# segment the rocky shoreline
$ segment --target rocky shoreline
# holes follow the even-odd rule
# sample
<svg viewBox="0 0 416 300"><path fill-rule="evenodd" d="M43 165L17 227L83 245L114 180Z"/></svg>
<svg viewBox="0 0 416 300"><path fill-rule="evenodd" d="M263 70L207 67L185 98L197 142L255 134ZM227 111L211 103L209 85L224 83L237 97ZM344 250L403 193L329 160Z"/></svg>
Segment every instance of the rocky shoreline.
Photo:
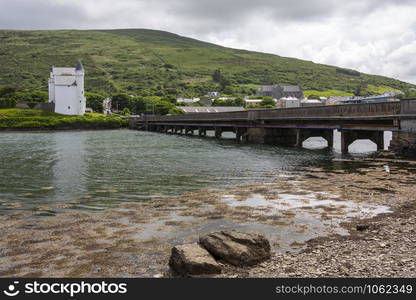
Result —
<svg viewBox="0 0 416 300"><path fill-rule="evenodd" d="M2 206L13 212L0 218L3 234L0 244L0 277L167 277L170 251L173 246L197 242L200 235L223 230L255 231L265 236L270 242L272 253L271 259L254 267L242 267L224 266L219 277L393 277L401 276L416 277L415 264L415 228L416 162L384 159L336 159L324 167L308 167L295 173L272 175L274 182L250 184L226 189L206 189L172 198L157 198L146 201L124 203L109 209L92 213L77 209L80 201L76 200L63 204L39 205L30 210L19 210L21 203L1 202ZM99 195L117 193L117 190L96 190Z"/></svg>
<svg viewBox="0 0 416 300"><path fill-rule="evenodd" d="M267 278L290 277L396 277L416 277L416 202L412 201L401 205L392 213L379 215L373 218L362 220L356 220L342 225L350 232L348 236L335 235L317 238L307 241L307 248L299 253L273 254L270 260L251 268L237 268L228 266L223 273L216 277L263 277Z"/></svg>

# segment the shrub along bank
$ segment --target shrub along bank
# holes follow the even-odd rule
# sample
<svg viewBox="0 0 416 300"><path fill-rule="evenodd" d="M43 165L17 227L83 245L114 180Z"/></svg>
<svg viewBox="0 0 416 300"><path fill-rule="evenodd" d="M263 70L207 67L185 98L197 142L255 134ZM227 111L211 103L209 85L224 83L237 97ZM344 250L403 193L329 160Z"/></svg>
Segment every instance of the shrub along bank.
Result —
<svg viewBox="0 0 416 300"><path fill-rule="evenodd" d="M87 113L83 116L68 116L40 110L28 109L0 109L0 130L25 130L48 129L111 129L125 127L128 125L128 120L118 116L107 116L102 114L92 113Z"/></svg>

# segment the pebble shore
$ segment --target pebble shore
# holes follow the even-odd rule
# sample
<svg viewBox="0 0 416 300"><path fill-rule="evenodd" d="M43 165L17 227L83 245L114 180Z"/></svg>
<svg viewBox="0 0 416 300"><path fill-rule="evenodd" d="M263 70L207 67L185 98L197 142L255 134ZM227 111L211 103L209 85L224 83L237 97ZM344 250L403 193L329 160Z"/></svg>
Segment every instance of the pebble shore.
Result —
<svg viewBox="0 0 416 300"><path fill-rule="evenodd" d="M230 268L219 277L265 277L269 278L290 277L416 277L416 203L407 203L396 209L394 213L386 215L380 215L371 219L358 221L343 225L351 231L349 236L331 236L324 238L319 238L308 241L306 249L298 254L274 254L271 259L253 268L242 269Z"/></svg>

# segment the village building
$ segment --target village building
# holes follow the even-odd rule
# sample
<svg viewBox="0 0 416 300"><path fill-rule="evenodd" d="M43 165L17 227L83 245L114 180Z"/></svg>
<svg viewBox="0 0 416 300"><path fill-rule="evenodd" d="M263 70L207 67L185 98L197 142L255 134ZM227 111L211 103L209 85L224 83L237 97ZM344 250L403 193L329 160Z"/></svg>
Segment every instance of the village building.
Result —
<svg viewBox="0 0 416 300"><path fill-rule="evenodd" d="M202 97L199 102L206 106L211 106L213 102L213 99L205 97Z"/></svg>
<svg viewBox="0 0 416 300"><path fill-rule="evenodd" d="M326 102L326 105L336 105L342 103L342 101L343 101L347 100L351 98L350 96L330 96Z"/></svg>
<svg viewBox="0 0 416 300"><path fill-rule="evenodd" d="M208 92L206 96L208 97L212 97L213 98L218 97L220 96L220 92L215 91L212 91Z"/></svg>
<svg viewBox="0 0 416 300"><path fill-rule="evenodd" d="M257 94L262 96L265 97L271 97L275 99L278 99L291 97L299 99L303 99L304 98L303 91L301 87L297 85L287 85L276 84L272 85L265 85L261 87L257 90Z"/></svg>
<svg viewBox="0 0 416 300"><path fill-rule="evenodd" d="M202 99L198 98L186 98L180 97L176 99L176 102L179 103L183 103L187 105L191 105L192 104L200 101Z"/></svg>
<svg viewBox="0 0 416 300"><path fill-rule="evenodd" d="M211 113L228 112L243 111L246 109L243 107L201 107L183 106L176 106L181 109L186 113Z"/></svg>
<svg viewBox="0 0 416 300"><path fill-rule="evenodd" d="M285 108L300 107L300 101L298 98L292 97L284 97L277 100L276 106L279 108Z"/></svg>
<svg viewBox="0 0 416 300"><path fill-rule="evenodd" d="M57 113L67 115L84 115L86 110L86 99L84 93L84 78L85 72L82 64L79 60L75 68L65 67L52 67L49 80L49 103L54 103L54 111Z"/></svg>
<svg viewBox="0 0 416 300"><path fill-rule="evenodd" d="M246 98L245 96L244 101L247 104L251 104L255 105L262 104L260 103L264 100L262 99L251 99L247 97Z"/></svg>
<svg viewBox="0 0 416 300"><path fill-rule="evenodd" d="M393 101L399 101L399 99L398 99L390 93L384 93L386 94L366 97L360 97L354 96L356 97L351 97L348 99L340 101L340 104L351 104L370 103L390 102Z"/></svg>
<svg viewBox="0 0 416 300"><path fill-rule="evenodd" d="M316 99L305 99L300 102L300 106L303 107L320 106L325 105L325 103L320 100Z"/></svg>

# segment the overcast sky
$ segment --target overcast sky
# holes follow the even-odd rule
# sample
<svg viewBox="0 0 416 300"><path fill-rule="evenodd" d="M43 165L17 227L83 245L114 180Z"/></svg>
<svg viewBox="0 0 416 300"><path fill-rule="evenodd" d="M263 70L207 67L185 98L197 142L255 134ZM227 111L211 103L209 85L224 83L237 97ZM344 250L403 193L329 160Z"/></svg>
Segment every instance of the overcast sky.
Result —
<svg viewBox="0 0 416 300"><path fill-rule="evenodd" d="M182 35L231 47L272 53L284 56L300 58L316 62L357 69L363 72L388 76L416 83L416 0L0 0L0 29L57 29L144 28L165 30Z"/></svg>

